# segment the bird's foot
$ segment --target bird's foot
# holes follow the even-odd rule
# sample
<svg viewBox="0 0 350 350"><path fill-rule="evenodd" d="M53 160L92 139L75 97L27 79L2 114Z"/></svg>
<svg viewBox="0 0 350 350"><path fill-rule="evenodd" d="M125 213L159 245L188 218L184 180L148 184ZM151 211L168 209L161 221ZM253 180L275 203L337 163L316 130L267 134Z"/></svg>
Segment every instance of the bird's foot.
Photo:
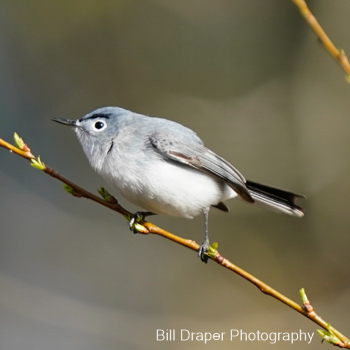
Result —
<svg viewBox="0 0 350 350"><path fill-rule="evenodd" d="M144 232L144 227L140 224L138 223L142 220L147 216L151 215L155 215L153 213L149 212L136 212L136 213L132 215L129 222L129 226L131 231L136 234L137 233Z"/></svg>
<svg viewBox="0 0 350 350"><path fill-rule="evenodd" d="M198 255L201 259L203 262L207 263L209 258L208 256L209 248L209 240L205 240L200 246L199 250L198 251Z"/></svg>

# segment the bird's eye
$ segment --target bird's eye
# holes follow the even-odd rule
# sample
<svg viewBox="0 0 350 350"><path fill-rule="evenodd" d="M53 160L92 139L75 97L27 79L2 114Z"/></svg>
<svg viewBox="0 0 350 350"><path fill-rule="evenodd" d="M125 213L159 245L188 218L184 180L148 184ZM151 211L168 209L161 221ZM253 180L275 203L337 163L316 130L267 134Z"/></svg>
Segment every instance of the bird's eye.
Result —
<svg viewBox="0 0 350 350"><path fill-rule="evenodd" d="M96 121L94 125L95 130L97 131L101 131L107 127L107 125L104 121L98 120L100 121Z"/></svg>

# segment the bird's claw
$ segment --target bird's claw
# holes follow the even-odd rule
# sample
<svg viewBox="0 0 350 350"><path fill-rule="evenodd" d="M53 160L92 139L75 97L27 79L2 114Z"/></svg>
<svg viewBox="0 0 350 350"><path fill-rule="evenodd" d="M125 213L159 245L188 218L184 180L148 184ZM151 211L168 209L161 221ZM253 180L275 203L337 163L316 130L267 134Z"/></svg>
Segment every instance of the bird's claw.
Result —
<svg viewBox="0 0 350 350"><path fill-rule="evenodd" d="M129 224L130 230L134 232L135 233L145 233L143 234L149 233L148 229L139 223L141 221L147 217L148 216L155 215L155 214L151 212L147 212L139 211L141 212L137 212L130 217Z"/></svg>
<svg viewBox="0 0 350 350"><path fill-rule="evenodd" d="M136 227L143 218L144 217L142 213L141 212L137 212L131 216L129 223L130 230L134 233L139 233L139 231Z"/></svg>
<svg viewBox="0 0 350 350"><path fill-rule="evenodd" d="M199 250L198 251L198 255L201 259L203 262L207 263L209 258L208 256L209 248L209 241L204 241L200 246Z"/></svg>

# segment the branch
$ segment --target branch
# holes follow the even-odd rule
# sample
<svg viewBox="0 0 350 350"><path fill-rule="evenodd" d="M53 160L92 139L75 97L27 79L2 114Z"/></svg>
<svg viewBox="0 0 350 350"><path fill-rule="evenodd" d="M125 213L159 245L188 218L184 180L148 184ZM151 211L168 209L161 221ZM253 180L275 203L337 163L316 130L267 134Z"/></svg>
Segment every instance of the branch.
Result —
<svg viewBox="0 0 350 350"><path fill-rule="evenodd" d="M305 0L291 0L299 9L301 14L305 19L311 27L325 48L330 54L334 59L336 59L342 68L347 74L347 80L350 81L350 66L349 61L343 49L338 50L327 35L311 12L306 3Z"/></svg>
<svg viewBox="0 0 350 350"><path fill-rule="evenodd" d="M214 243L209 249L208 255L213 261L239 275L253 284L262 292L280 301L322 327L326 331L318 331L321 336L327 341L340 347L345 347L350 349L350 340L330 325L314 312L307 298L303 289L300 291L303 303L303 307L277 291L252 275L232 263L227 259L220 255L217 249L217 243ZM103 198L101 198L89 192L62 176L58 172L44 164L39 157L34 157L27 145L15 133L15 139L16 147L0 139L0 146L9 150L32 162L32 166L41 170L53 177L64 183L66 191L77 197L83 197L91 200L112 210L121 214L129 221L132 215L129 211L122 207L115 198L102 188L99 191ZM147 234L151 233L156 234L173 241L197 252L200 246L194 240L185 239L164 230L149 222L142 219L136 224L136 228L140 233Z"/></svg>

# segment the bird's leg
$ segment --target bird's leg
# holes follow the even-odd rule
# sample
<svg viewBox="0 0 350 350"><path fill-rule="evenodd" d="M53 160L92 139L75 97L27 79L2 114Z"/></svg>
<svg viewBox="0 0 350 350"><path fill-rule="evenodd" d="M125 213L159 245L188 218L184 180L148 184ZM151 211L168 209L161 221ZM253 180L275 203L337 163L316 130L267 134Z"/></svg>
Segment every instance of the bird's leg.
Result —
<svg viewBox="0 0 350 350"><path fill-rule="evenodd" d="M201 259L203 262L207 263L208 261L208 256L207 254L209 250L209 245L208 226L208 219L209 209L211 208L207 208L203 210L204 218L205 229L205 233L203 242L200 247L198 251L198 255Z"/></svg>
<svg viewBox="0 0 350 350"><path fill-rule="evenodd" d="M129 223L130 230L134 232L135 234L139 232L135 229L135 224L140 222L143 219L148 216L155 215L157 215L151 212L136 212L136 213L132 215L130 220Z"/></svg>

